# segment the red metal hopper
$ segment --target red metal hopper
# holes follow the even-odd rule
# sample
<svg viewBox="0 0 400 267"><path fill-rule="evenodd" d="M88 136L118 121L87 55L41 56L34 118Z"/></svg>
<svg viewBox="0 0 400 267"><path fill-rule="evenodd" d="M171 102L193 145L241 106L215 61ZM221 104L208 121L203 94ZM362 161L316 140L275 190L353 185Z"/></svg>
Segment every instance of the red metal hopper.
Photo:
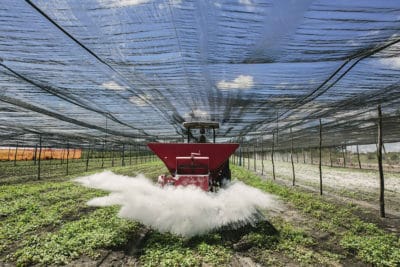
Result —
<svg viewBox="0 0 400 267"><path fill-rule="evenodd" d="M176 170L176 157L190 157L191 153L195 153L202 157L209 157L209 168L211 172L217 170L229 157L234 151L238 148L239 144L233 143L224 144L202 143L149 143L148 146L165 164L171 174L174 174Z"/></svg>
<svg viewBox="0 0 400 267"><path fill-rule="evenodd" d="M204 190L208 191L210 187L217 183L220 185L222 181L227 175L230 180L230 175L228 159L231 154L238 148L239 144L234 144L190 143L149 143L148 146L164 163L173 177L167 177L163 175L159 177L159 182L163 185L167 184L182 185L192 185L200 187Z"/></svg>

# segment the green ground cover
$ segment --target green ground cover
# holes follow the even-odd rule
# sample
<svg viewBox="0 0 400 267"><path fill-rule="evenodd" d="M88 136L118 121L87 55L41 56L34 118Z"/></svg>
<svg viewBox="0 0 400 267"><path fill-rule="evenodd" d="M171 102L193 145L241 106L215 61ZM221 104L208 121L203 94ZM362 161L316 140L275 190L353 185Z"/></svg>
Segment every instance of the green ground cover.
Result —
<svg viewBox="0 0 400 267"><path fill-rule="evenodd" d="M233 237L222 231L217 231L204 236L187 239L168 234L150 230L137 257L143 266L200 266L204 263L213 266L230 265L237 255L249 257L263 265L282 266L289 264L308 266L335 265L341 263L369 263L379 266L397 266L400 262L400 244L399 237L381 230L374 224L365 222L354 214L354 206L339 206L313 194L276 184L270 181L264 181L252 173L240 167L232 166L233 177L261 190L278 195L281 199L307 219L307 223L303 224L288 220L285 215L273 216L266 214L279 233L275 235L269 224L260 224L235 233ZM46 180L4 185L0 187L0 264L8 262L23 266L36 264L43 265L65 264L85 256L97 260L104 250L114 251L125 250L132 238L145 228L142 224L117 218L118 207L96 208L87 207L86 203L89 199L106 194L106 192L85 188L70 181L75 175L70 177L60 176L59 180ZM133 176L141 172L153 179L166 171L161 162L151 162L143 164L111 168L116 173ZM322 239L320 232L325 234Z"/></svg>
<svg viewBox="0 0 400 267"><path fill-rule="evenodd" d="M284 187L270 181L263 181L256 175L248 172L241 168L235 167L233 169L235 177L240 177L240 179L250 185L258 188L264 191L275 194L293 205L310 219L308 223L312 228L329 233L331 241L338 242L347 253L352 254L364 262L373 264L379 266L398 266L400 263L400 238L394 234L387 233L372 223L365 222L353 213L356 208L354 205L340 206L327 202L321 197L314 194L302 192L297 189L293 188Z"/></svg>

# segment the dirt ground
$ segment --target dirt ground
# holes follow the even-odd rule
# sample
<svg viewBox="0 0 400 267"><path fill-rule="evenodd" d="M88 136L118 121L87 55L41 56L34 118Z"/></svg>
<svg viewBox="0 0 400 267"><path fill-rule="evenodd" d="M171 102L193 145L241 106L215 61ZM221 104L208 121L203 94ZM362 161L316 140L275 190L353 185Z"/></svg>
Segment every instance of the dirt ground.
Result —
<svg viewBox="0 0 400 267"><path fill-rule="evenodd" d="M379 217L379 182L377 172L372 171L324 167L323 166L324 199L342 205L353 204L364 208L355 210L363 221L376 223L383 229L400 235L400 174L392 173L385 173L387 201L387 218L383 219ZM294 226L302 229L317 242L311 248L313 253L327 251L342 255L348 254L338 243L337 236L331 233L317 230L313 227L318 224L318 219L309 217L303 214L291 204L281 201L280 205L276 205L273 209L266 211L266 219L272 222L282 220L287 222ZM143 227L137 236L133 236L125 247L99 251L100 256L95 259L85 256L71 262L66 266L140 266L139 258L147 237L151 231L147 227ZM240 244L240 233L232 246L234 253L229 265L234 267L245 266L251 267L260 266L259 259L264 256L261 249L243 248L246 244ZM296 180L296 187L301 190L314 193L319 191L319 174L318 165L295 164ZM276 182L291 187L292 183L292 173L291 164L286 162L276 162ZM323 266L372 266L359 261L353 254L337 260L334 260ZM284 253L278 252L271 256L277 260L265 266L299 266L298 262ZM272 180L272 167L270 162L265 162L263 179ZM257 161L257 173L261 175L261 161ZM6 264L0 262L0 266L14 266ZM255 167L251 160L250 171ZM209 266L203 262L202 267Z"/></svg>
<svg viewBox="0 0 400 267"><path fill-rule="evenodd" d="M381 218L379 214L379 175L377 170L350 169L322 166L323 182L323 192L326 198L331 201L342 205L350 203L362 207L363 214L357 214L366 221L375 223L386 230L400 235L400 173L390 172L384 173L385 181L385 206L386 218ZM306 191L315 192L319 192L319 169L318 165L294 163L296 186L301 188ZM292 186L292 167L290 162L277 161L275 164L276 182L288 186ZM272 166L271 162L264 162L264 179L272 179ZM256 172L261 175L262 165L261 161L256 161ZM250 162L250 170L254 169L254 165Z"/></svg>
<svg viewBox="0 0 400 267"><path fill-rule="evenodd" d="M385 174L387 201L387 218L383 219L379 217L378 195L379 191L379 183L376 171L323 167L323 173L324 193L327 200L340 204L352 203L365 208L358 216L368 222L374 222L384 229L395 233L400 234L400 174L390 173ZM329 233L317 231L311 227L315 222L311 221L290 204L282 202L273 209L269 210L267 215L269 219L280 218L295 226L305 228L309 235L318 241L314 251L325 250L345 254L335 240ZM103 251L99 259L95 260L82 258L69 264L68 266L140 266L138 259L140 248L145 241L148 230L144 229L141 236L121 251ZM318 165L295 164L296 180L296 186L306 191L313 192L319 191L319 172ZM231 261L230 266L237 267L241 266L252 267L262 266L257 263L258 252L250 250L243 251L237 250ZM290 163L282 162L277 162L275 166L277 180L275 182L288 186L292 185L292 171ZM371 266L352 257L348 257L337 262L329 264L329 266ZM297 262L283 254L278 253L274 256L281 266L298 266ZM272 164L264 164L264 179L272 179ZM257 161L257 173L261 175L261 162ZM208 267L207 263L201 266ZM255 166L251 164L250 170Z"/></svg>
<svg viewBox="0 0 400 267"><path fill-rule="evenodd" d="M359 204L375 209L379 209L379 174L376 170L350 169L322 166L323 186L325 192L337 196L346 197L355 201ZM386 209L388 213L400 217L400 173L384 172L385 184L385 189ZM319 190L319 169L317 165L294 163L296 185L302 186L311 189ZM275 165L276 179L287 184L292 184L292 168L290 162L276 161ZM264 161L264 175L266 179L272 179L272 165L270 161ZM261 173L262 168L261 161L257 160L257 173ZM250 170L254 168L252 160L250 163Z"/></svg>

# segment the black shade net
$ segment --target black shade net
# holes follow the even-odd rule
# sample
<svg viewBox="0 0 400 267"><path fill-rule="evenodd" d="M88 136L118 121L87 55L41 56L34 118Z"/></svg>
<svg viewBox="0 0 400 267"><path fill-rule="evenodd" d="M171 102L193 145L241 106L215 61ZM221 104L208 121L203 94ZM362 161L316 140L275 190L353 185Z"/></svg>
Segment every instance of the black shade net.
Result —
<svg viewBox="0 0 400 267"><path fill-rule="evenodd" d="M165 0L161 1L141 0L18 0L0 0L0 145L12 145L16 143L31 146L37 143L40 134L50 146L100 144L104 141L124 144L154 141L183 141L185 137L184 121L212 120L221 123L217 133L221 142L247 142L262 141L271 144L273 132L277 148L289 149L292 139L297 148L318 146L319 129L321 120L324 146L376 143L377 130L377 106L382 105L384 142L400 142L400 1L340 0L267 1L245 0L230 1L216 0Z"/></svg>

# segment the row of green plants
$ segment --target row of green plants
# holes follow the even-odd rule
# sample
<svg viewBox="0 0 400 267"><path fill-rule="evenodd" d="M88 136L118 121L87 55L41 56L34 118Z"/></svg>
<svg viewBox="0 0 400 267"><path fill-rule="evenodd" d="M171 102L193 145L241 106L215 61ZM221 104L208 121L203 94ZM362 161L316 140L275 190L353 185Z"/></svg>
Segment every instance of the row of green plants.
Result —
<svg viewBox="0 0 400 267"><path fill-rule="evenodd" d="M137 235L138 231L144 227L136 222L118 218L117 214L119 207L95 208L88 209L86 203L89 199L106 194L106 192L86 188L73 183L64 177L57 181L41 181L15 185L1 185L0 201L8 204L1 207L0 243L1 243L0 262L12 262L20 266L66 264L83 255L96 259L100 256L100 249L124 249L130 238ZM185 239L169 234L162 234L151 230L141 258L144 266L177 265L183 264L188 266L199 265L202 261L217 266L228 262L231 255L222 245L209 245L203 242L197 242L197 245L189 244ZM152 162L131 167L119 167L112 170L118 173L132 176L143 172L149 177L155 178L159 175L161 164ZM190 253L193 257L187 257Z"/></svg>
<svg viewBox="0 0 400 267"><path fill-rule="evenodd" d="M98 209L87 215L81 217L80 219L64 223L57 231L33 234L23 241L20 248L14 253L7 258L21 266L27 266L38 263L42 265L67 264L73 259L83 255L87 255L93 258L101 256L97 249L112 249L128 242L129 235L134 235L140 225L134 222L121 219L116 216L118 207L107 207Z"/></svg>
<svg viewBox="0 0 400 267"><path fill-rule="evenodd" d="M269 180L261 180L257 175L248 172L241 168L233 166L234 176L248 184L267 192L278 195L284 200L290 203L309 218L314 219L309 221L309 225L313 225L316 229L330 234L330 238L335 242L337 241L344 250L350 255L354 255L364 262L373 264L379 266L398 266L400 263L400 237L393 233L388 233L381 229L374 223L365 222L354 214L357 207L350 204L341 206L326 201L324 198L311 193L302 192L295 188L290 188L279 185Z"/></svg>
<svg viewBox="0 0 400 267"><path fill-rule="evenodd" d="M237 254L248 256L265 265L282 266L289 262L301 265L334 265L348 257L358 257L361 261L379 266L396 266L400 261L400 245L399 238L380 229L376 225L365 222L353 214L354 206L342 207L328 202L313 194L301 192L297 189L287 188L269 181L263 181L256 175L240 167L232 166L233 177L259 189L279 196L297 209L309 219L307 227L295 224L285 219L285 215L268 218L280 234L273 233L268 225L262 224L250 228L242 234L237 233L234 239L228 237L221 231L216 231L207 235L186 239L170 234L150 230L138 258L143 266L200 266L204 263L213 266L223 266L231 264ZM122 250L127 246L129 239L136 236L146 227L135 222L118 218L117 213L119 207L95 208L87 208L86 203L89 199L106 194L106 192L86 188L69 181L70 177L63 176L57 181L41 181L24 184L0 186L0 201L8 204L0 206L0 262L12 262L20 266L65 264L85 255L95 259L99 259L101 250ZM132 166L112 168L113 172L133 176L141 172L153 179L167 170L159 161ZM328 242L335 242L342 248L338 251L332 252L329 247L321 247L310 231L310 227L329 234Z"/></svg>
<svg viewBox="0 0 400 267"><path fill-rule="evenodd" d="M13 247L18 246L27 238L34 233L57 228L72 219L87 208L85 202L94 197L101 195L105 193L95 190L89 190L85 188L77 186L69 182L56 182L42 182L23 184L1 186L0 201L6 205L0 205L0 236L1 240L0 244L0 253L5 252L12 243Z"/></svg>
<svg viewBox="0 0 400 267"><path fill-rule="evenodd" d="M87 171L91 171L125 165L126 166L140 164L154 160L154 157L147 157L131 158L125 157L124 161L120 158L98 158L90 159L88 163L86 159L72 159L68 160L68 165L66 160L63 161L59 160L43 160L40 164L40 179L56 179L68 175L77 175L86 172L86 165L88 165ZM0 162L0 184L8 184L21 183L29 181L33 181L38 179L38 162L30 161L21 161L15 166L9 162Z"/></svg>

